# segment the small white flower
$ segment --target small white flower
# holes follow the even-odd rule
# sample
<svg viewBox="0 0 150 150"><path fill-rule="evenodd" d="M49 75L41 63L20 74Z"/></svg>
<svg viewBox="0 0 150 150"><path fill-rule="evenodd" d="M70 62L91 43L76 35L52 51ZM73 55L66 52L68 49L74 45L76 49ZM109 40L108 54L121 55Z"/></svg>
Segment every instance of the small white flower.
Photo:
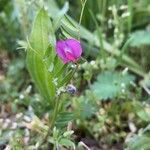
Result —
<svg viewBox="0 0 150 150"><path fill-rule="evenodd" d="M22 99L24 99L24 95L22 94L20 94L19 98Z"/></svg>
<svg viewBox="0 0 150 150"><path fill-rule="evenodd" d="M108 9L110 12L112 10L112 6L109 6Z"/></svg>
<svg viewBox="0 0 150 150"><path fill-rule="evenodd" d="M120 10L123 10L128 9L128 6L126 5L121 5L120 8Z"/></svg>
<svg viewBox="0 0 150 150"><path fill-rule="evenodd" d="M122 14L121 17L124 18L130 16L130 12L126 12Z"/></svg>
<svg viewBox="0 0 150 150"><path fill-rule="evenodd" d="M125 89L122 89L121 92L124 93L125 93Z"/></svg>
<svg viewBox="0 0 150 150"><path fill-rule="evenodd" d="M58 85L57 80L58 82L58 78L54 78L52 82L57 86Z"/></svg>
<svg viewBox="0 0 150 150"><path fill-rule="evenodd" d="M25 93L29 94L31 92L32 86L30 85L26 88Z"/></svg>
<svg viewBox="0 0 150 150"><path fill-rule="evenodd" d="M61 94L62 93L66 92L66 90L63 86L61 87L58 89L57 88L56 94L57 92L57 96Z"/></svg>
<svg viewBox="0 0 150 150"><path fill-rule="evenodd" d="M71 64L71 68L76 68L77 65L73 64Z"/></svg>
<svg viewBox="0 0 150 150"><path fill-rule="evenodd" d="M124 88L125 88L125 83L121 83L121 87Z"/></svg>
<svg viewBox="0 0 150 150"><path fill-rule="evenodd" d="M96 64L96 63L93 59L90 63L92 66Z"/></svg>
<svg viewBox="0 0 150 150"><path fill-rule="evenodd" d="M119 31L119 29L117 28L116 29L115 27L114 32L116 35Z"/></svg>

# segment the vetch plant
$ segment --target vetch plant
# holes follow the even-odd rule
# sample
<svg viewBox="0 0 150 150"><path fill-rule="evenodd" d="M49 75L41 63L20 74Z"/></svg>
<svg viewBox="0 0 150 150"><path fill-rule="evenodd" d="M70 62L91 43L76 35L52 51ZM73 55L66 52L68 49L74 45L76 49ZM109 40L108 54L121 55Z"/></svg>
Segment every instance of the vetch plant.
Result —
<svg viewBox="0 0 150 150"><path fill-rule="evenodd" d="M72 94L76 92L76 88L72 85L68 85L76 70L78 66L77 62L80 58L82 53L82 48L80 43L78 40L74 39L58 40L60 41L56 42L56 38L54 33L53 24L50 20L47 11L46 12L43 7L38 13L35 19L32 30L30 38L28 42L27 57L27 67L30 74L37 88L41 94L43 98L43 103L49 106L49 108L54 110L50 116L49 129L47 133L39 147L40 148L43 144L47 142L48 138L51 134L53 128L55 127L58 114L63 114L62 118L65 119L65 116L70 116L65 112L61 112L61 106L64 104L61 100L61 96L63 92L67 92ZM75 68L71 68L72 63L76 63Z"/></svg>

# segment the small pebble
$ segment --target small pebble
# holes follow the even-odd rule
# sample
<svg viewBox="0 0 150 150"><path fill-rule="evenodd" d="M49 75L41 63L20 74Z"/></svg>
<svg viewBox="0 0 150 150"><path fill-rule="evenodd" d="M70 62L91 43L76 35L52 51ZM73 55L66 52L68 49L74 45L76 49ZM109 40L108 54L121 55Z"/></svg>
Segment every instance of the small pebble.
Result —
<svg viewBox="0 0 150 150"><path fill-rule="evenodd" d="M29 116L25 116L23 117L24 121L29 122L31 122L31 118Z"/></svg>
<svg viewBox="0 0 150 150"><path fill-rule="evenodd" d="M24 95L22 93L19 97L20 99L24 99Z"/></svg>
<svg viewBox="0 0 150 150"><path fill-rule="evenodd" d="M5 119L0 119L0 124L4 122L2 121Z"/></svg>
<svg viewBox="0 0 150 150"><path fill-rule="evenodd" d="M17 114L16 115L16 119L18 119L22 117L23 115L23 113L19 113Z"/></svg>
<svg viewBox="0 0 150 150"><path fill-rule="evenodd" d="M29 137L24 137L23 140L25 145L28 145L28 143L30 139Z"/></svg>
<svg viewBox="0 0 150 150"><path fill-rule="evenodd" d="M25 132L25 136L30 136L29 128L28 130L26 127Z"/></svg>
<svg viewBox="0 0 150 150"><path fill-rule="evenodd" d="M2 127L3 129L7 129L9 125L7 122L4 122Z"/></svg>
<svg viewBox="0 0 150 150"><path fill-rule="evenodd" d="M134 133L138 130L137 129L134 123L133 122L129 122L128 125L131 132Z"/></svg>
<svg viewBox="0 0 150 150"><path fill-rule="evenodd" d="M11 128L12 129L16 129L18 125L17 124L16 122L13 122Z"/></svg>
<svg viewBox="0 0 150 150"><path fill-rule="evenodd" d="M9 124L11 123L11 120L7 118L6 120L5 118L5 122Z"/></svg>
<svg viewBox="0 0 150 150"><path fill-rule="evenodd" d="M39 146L39 142L37 142L35 146L35 148L38 148Z"/></svg>

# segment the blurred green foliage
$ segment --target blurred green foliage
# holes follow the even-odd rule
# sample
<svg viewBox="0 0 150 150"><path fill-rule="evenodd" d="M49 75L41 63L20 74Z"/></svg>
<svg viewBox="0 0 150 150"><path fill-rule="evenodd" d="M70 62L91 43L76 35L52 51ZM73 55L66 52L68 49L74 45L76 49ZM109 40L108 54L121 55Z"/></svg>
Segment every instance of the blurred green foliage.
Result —
<svg viewBox="0 0 150 150"><path fill-rule="evenodd" d="M75 74L71 83L76 84L78 91L77 95L71 96L67 94L61 97L61 102L65 104L63 108L60 107L60 114L57 119L55 131L53 131L53 136L49 140L50 143L56 143L62 146L69 147L74 147L73 140L77 148L85 146L76 144L83 139L88 137L99 143L98 149L126 149L130 150L145 149L150 149L149 142L150 104L150 100L149 96L150 92L150 63L149 59L150 55L150 36L149 32L150 24L150 5L148 0L140 0L136 1L132 0L94 0L87 0L81 24L80 29L78 25L81 9L81 5L80 0L76 1L69 0L69 6L66 0L43 0L39 1L29 0L1 0L0 3L0 90L0 99L1 107L8 103L11 103L12 112L8 112L12 115L22 112L25 114L36 115L41 118L37 124L41 125L37 130L44 131L41 127L43 124L44 112L52 112L48 104L46 107L28 74L25 63L26 50L15 50L19 47L27 48L26 38L28 39L34 17L41 6L45 6L47 10L54 29L49 31L54 31L57 39L63 38L78 37L78 29L80 32L81 41L84 51L83 58L87 60L82 60L78 70ZM35 148L37 141L41 140L44 135L31 129L31 139L28 145L31 149ZM14 131L16 136L10 138L9 144L13 147L22 147L22 143L18 143L17 139L24 136L18 131ZM65 128L69 121L73 122L73 127L70 128L76 133L69 133L69 136L63 136L67 132ZM11 131L1 128L0 134L0 138L4 140L3 136ZM49 57L51 46L46 50L45 59L49 61ZM102 57L102 50L105 54L106 60ZM33 112L27 111L31 107L33 108ZM63 74L60 70L55 75ZM123 76L124 69L128 71ZM84 142L91 148L91 144ZM4 125L0 123L0 127ZM60 69L58 64L57 69ZM35 45L39 44L38 41ZM116 148L117 146L122 148ZM49 40L54 41L54 39Z"/></svg>

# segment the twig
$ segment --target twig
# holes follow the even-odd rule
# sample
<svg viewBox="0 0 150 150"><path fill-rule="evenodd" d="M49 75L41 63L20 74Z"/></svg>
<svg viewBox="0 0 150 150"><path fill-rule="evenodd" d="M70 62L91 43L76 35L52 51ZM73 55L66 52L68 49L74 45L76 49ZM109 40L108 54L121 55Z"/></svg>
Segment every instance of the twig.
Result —
<svg viewBox="0 0 150 150"><path fill-rule="evenodd" d="M81 141L80 143L79 141L79 145L81 145L88 150L91 150L86 144Z"/></svg>

